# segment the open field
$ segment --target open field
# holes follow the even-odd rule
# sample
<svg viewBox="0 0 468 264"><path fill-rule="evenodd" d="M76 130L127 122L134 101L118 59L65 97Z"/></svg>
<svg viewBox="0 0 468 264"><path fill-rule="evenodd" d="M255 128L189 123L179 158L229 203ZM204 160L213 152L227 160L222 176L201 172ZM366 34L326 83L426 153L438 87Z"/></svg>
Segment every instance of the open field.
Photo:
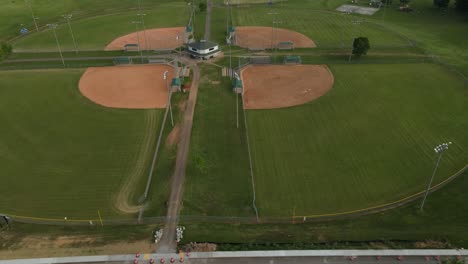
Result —
<svg viewBox="0 0 468 264"><path fill-rule="evenodd" d="M140 180L146 180L149 159L144 150L148 144L152 145L154 132L159 129L162 110L126 110L106 108L96 105L81 95L78 89L78 82L84 70L38 70L36 71L0 71L1 100L0 109L3 127L0 131L0 151L3 183L0 188L4 198L0 200L0 212L9 214L27 216L62 218L66 216L70 219L83 218L97 218L97 209L105 217L117 217L122 214L116 210L116 195L124 185L129 184L128 179L133 179L130 184L136 184ZM131 199L136 191L139 195L143 190L135 188L127 194L131 203L136 202Z"/></svg>
<svg viewBox="0 0 468 264"><path fill-rule="evenodd" d="M115 39L124 35L137 31L135 25L130 22L140 20L137 15L138 11L134 10L127 10L123 12L103 15L81 19L72 20L71 24L77 43L79 49L90 50L103 49ZM146 28L177 27L185 26L188 20L189 14L189 10L185 2L172 2L159 5L157 8L142 10L146 15L144 19ZM57 49L52 30L46 29L37 33L33 33L17 40L13 43L15 50L29 50L48 51ZM73 44L69 29L62 18L53 22L61 22L56 30L58 38L62 48L66 50L73 50ZM141 25L138 25L138 30L142 30Z"/></svg>
<svg viewBox="0 0 468 264"><path fill-rule="evenodd" d="M436 156L432 148L441 142L454 141L442 162L434 183L439 182L453 174L467 164L468 156L464 150L468 145L466 134L468 127L466 107L467 91L463 81L455 74L435 64L410 64L406 65L330 65L335 78L335 85L332 90L317 100L305 105L284 109L247 111L247 116L252 153L259 212L264 216L281 216L330 214L365 208L397 200L423 190L430 175ZM424 78L414 77L424 71Z"/></svg>
<svg viewBox="0 0 468 264"><path fill-rule="evenodd" d="M205 64L202 68L202 78L199 89L195 111L190 150L184 191L182 215L220 215L239 216L252 215L251 198L252 189L250 181L249 165L247 154L245 133L241 105L241 97L239 97L239 105L240 117L239 128L236 128L236 98L230 89L230 80L226 78L221 78L219 68Z"/></svg>
<svg viewBox="0 0 468 264"><path fill-rule="evenodd" d="M358 248L358 247L379 249L387 247L396 248L433 248L440 245L451 247L468 247L468 240L466 235L468 231L468 206L466 202L468 198L468 171L445 187L429 196L424 212L421 213L418 207L420 200L408 206L377 214L345 220L309 223L305 224L255 224L201 224L185 223L186 230L183 242L202 241L215 241L219 243L232 243L237 245L220 246L218 250L283 249L288 248L293 249L321 249ZM358 245L360 241L366 242L362 245ZM261 246L255 246L257 242ZM283 245L287 242L291 245Z"/></svg>
<svg viewBox="0 0 468 264"><path fill-rule="evenodd" d="M128 0L103 0L99 1L89 0L66 0L60 1L38 0L29 0L31 6L38 25L41 28L50 23L54 23L63 20L62 15L72 13L74 18L82 18L122 12L126 12L130 10L135 10L139 7L136 1ZM23 25L31 31L36 30L31 15L31 11L25 1L20 1L0 0L0 29L0 40L5 40L20 35L20 30ZM160 0L154 0L152 1L141 1L141 7L144 9L151 9L167 2Z"/></svg>
<svg viewBox="0 0 468 264"><path fill-rule="evenodd" d="M317 47L350 47L354 37L361 36L365 36L369 38L373 47L394 47L392 46L405 47L411 45L407 40L396 33L374 23L371 19L364 17L360 17L322 10L306 8L310 4L303 4L296 1L284 5L288 8L283 8L279 5L274 5L272 8L265 5L254 5L247 7L238 6L232 8L234 26L272 26L272 20L279 22L278 27L293 30L303 34L313 40Z"/></svg>

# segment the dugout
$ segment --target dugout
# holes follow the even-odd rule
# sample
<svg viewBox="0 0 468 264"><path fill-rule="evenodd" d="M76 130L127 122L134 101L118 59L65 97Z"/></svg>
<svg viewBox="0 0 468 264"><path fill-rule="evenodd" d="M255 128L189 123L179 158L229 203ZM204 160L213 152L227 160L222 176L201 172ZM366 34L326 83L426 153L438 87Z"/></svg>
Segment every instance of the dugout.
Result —
<svg viewBox="0 0 468 264"><path fill-rule="evenodd" d="M139 45L135 43L128 43L130 44L125 44L124 47L124 51L127 52L135 51L139 51Z"/></svg>
<svg viewBox="0 0 468 264"><path fill-rule="evenodd" d="M132 58L128 57L117 57L113 59L113 64L116 65L128 64L132 64Z"/></svg>
<svg viewBox="0 0 468 264"><path fill-rule="evenodd" d="M284 64L301 64L302 60L301 62L301 57L299 56L291 55L289 56L285 56L284 59Z"/></svg>
<svg viewBox="0 0 468 264"><path fill-rule="evenodd" d="M234 92L237 93L242 93L243 89L243 85L242 80L236 78L233 80L232 87Z"/></svg>

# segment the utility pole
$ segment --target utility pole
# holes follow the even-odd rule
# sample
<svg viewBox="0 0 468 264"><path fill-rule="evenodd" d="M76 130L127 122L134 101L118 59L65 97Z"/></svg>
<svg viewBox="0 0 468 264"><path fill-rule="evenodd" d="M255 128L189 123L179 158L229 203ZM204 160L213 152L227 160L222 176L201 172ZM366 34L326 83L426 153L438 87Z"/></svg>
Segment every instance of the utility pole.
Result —
<svg viewBox="0 0 468 264"><path fill-rule="evenodd" d="M273 51L274 47L273 40L274 31L274 27L276 19L276 15L279 13L275 12L271 12L267 14L272 15L272 27L271 42L271 48Z"/></svg>
<svg viewBox="0 0 468 264"><path fill-rule="evenodd" d="M351 62L351 60L353 53L354 47L354 43L356 38L360 36L355 36L358 35L356 27L359 26L361 23L361 21L359 20L354 20L350 22L354 25L355 25L357 26L355 27L353 26L355 30L354 30L352 46L351 52L349 58L349 60L347 61Z"/></svg>
<svg viewBox="0 0 468 264"><path fill-rule="evenodd" d="M136 15L140 17L140 20L143 27L144 38L146 46L145 44L146 51L147 50L151 50L151 47L146 34L146 28L144 20L144 16L146 16L146 14L140 13Z"/></svg>
<svg viewBox="0 0 468 264"><path fill-rule="evenodd" d="M143 59L141 45L139 36L138 25L139 23L140 25L141 21L132 21L133 24L135 24L136 31L137 33L138 49L139 53L140 53L141 63L143 63Z"/></svg>
<svg viewBox="0 0 468 264"><path fill-rule="evenodd" d="M423 211L423 208L428 195L431 187L431 185L437 170L443 153L447 150L449 145L453 143L451 142L447 142L449 143L443 143L435 147L434 150L437 154L439 154L438 158L427 187L422 201L420 206L420 210Z"/></svg>
<svg viewBox="0 0 468 264"><path fill-rule="evenodd" d="M58 38L56 32L56 30L57 24L47 24L47 26L53 30L53 32L56 42L61 59L63 65L65 68L65 64L61 49Z"/></svg>
<svg viewBox="0 0 468 264"><path fill-rule="evenodd" d="M166 86L168 90L169 95L168 100L169 108L170 112L171 122L172 127L174 127L173 114L172 115L171 99L172 91L169 86L168 83L168 71L165 71L164 74L164 80L166 80Z"/></svg>
<svg viewBox="0 0 468 264"><path fill-rule="evenodd" d="M76 55L77 53L78 55L78 50L77 45L72 29L70 22L71 18L72 18L72 14L66 14L68 15L64 15L62 16L66 19L69 29L73 42Z"/></svg>
<svg viewBox="0 0 468 264"><path fill-rule="evenodd" d="M30 2L28 1L30 0L24 0L26 5L28 5L28 6L30 10L33 21L35 25L36 31L39 32L38 25L37 26L37 21L35 21L39 18L35 17L33 10L33 9Z"/></svg>

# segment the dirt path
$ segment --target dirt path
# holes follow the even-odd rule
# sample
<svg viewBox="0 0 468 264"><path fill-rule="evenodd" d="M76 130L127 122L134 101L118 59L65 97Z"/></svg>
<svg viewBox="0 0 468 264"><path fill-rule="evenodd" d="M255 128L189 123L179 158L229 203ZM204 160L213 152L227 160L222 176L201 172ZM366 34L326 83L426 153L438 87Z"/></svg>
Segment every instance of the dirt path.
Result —
<svg viewBox="0 0 468 264"><path fill-rule="evenodd" d="M190 67L193 71L193 76L192 85L186 107L181 127L180 139L177 152L176 163L171 185L171 193L168 202L168 208L164 230L164 234L158 246L158 253L172 253L177 251L176 239L176 230L180 206L180 202L182 197L184 180L190 143L194 112L198 90L198 86L200 77L200 71L197 65L188 59L181 58L182 62Z"/></svg>
<svg viewBox="0 0 468 264"><path fill-rule="evenodd" d="M135 165L132 172L128 176L125 181L116 197L114 204L115 208L125 213L134 213L138 212L141 206L136 205L132 205L130 201L131 196L135 190L135 187L138 182L144 175L145 170L148 166L148 162L151 157L151 147L152 137L157 129L157 114L155 110L148 110L146 118L146 126L144 136L140 144L141 148L139 154L135 158Z"/></svg>

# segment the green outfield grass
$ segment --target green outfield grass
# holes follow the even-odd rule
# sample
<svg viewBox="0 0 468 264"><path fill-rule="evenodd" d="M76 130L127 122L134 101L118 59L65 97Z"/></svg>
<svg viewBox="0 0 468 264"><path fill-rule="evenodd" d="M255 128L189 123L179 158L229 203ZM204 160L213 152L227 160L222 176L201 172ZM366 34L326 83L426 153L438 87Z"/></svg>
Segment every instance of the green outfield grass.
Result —
<svg viewBox="0 0 468 264"><path fill-rule="evenodd" d="M102 0L98 1L90 0L64 0L60 1L42 0L28 0L32 8L34 14L38 19L36 20L40 28L45 27L46 24L53 23L63 20L62 15L71 13L75 19L121 12L126 12L130 10L136 10L138 7L138 2L133 0ZM35 27L32 18L31 11L25 1L0 0L0 30L0 40L6 40L16 36L20 35L20 28L25 27L31 31L35 31ZM145 1L143 0L140 2L143 9L151 9L167 2L168 1L159 0Z"/></svg>
<svg viewBox="0 0 468 264"><path fill-rule="evenodd" d="M130 22L138 19L137 10L128 11L121 13L104 15L82 19L73 20L71 24L79 49L89 50L96 49L102 49L114 39L120 36L136 31L135 25ZM157 8L144 10L145 15L145 24L147 29L153 28L185 26L188 20L189 14L189 10L185 2L172 2L165 4L160 4ZM47 29L38 33L34 33L20 39L14 43L15 50L29 50L48 51L57 49L52 30ZM62 22L56 29L58 38L62 48L66 50L73 50L73 42L67 25L62 19L55 22ZM143 30L140 25L139 30Z"/></svg>
<svg viewBox="0 0 468 264"><path fill-rule="evenodd" d="M273 216L312 215L345 212L394 201L423 190L431 173L436 156L433 150L434 146L446 141L453 141L453 145L445 155L434 183L440 182L466 165L468 159L467 148L468 115L466 109L468 91L466 85L459 76L436 64L402 64L398 65L332 65L331 69L335 77L335 85L329 93L315 101L302 106L272 110L248 110L247 115L254 167L256 190L260 215Z"/></svg>
<svg viewBox="0 0 468 264"><path fill-rule="evenodd" d="M344 47L351 46L353 37L362 36L368 37L373 47L409 46L409 42L396 33L378 25L369 17L349 15L337 12L332 12L325 10L322 6L317 3L302 3L298 1L290 1L283 5L277 4L270 7L266 5L254 5L247 7L233 7L233 22L235 26L272 26L273 15L268 13L277 13L274 18L280 22L279 27L293 30L304 34L313 40L318 47Z"/></svg>
<svg viewBox="0 0 468 264"><path fill-rule="evenodd" d="M0 212L15 215L38 217L96 219L98 209L105 218L126 217L114 209L114 199L122 184L141 167L145 173L139 179L145 182L150 160L140 156L140 150L148 144L152 144L162 116L162 110L124 110L107 108L96 105L81 95L78 90L78 81L84 70L51 70L5 71L0 72L0 114L2 128L0 132L0 166L2 170L2 183L0 189L3 197L0 201ZM142 193L141 188L136 188L128 195L132 196L135 192ZM160 199L164 204L165 198L154 196L154 200ZM151 126L155 131L147 129Z"/></svg>
<svg viewBox="0 0 468 264"><path fill-rule="evenodd" d="M183 215L217 215L240 216L252 215L251 198L252 188L250 178L243 118L241 105L239 106L240 116L239 128L236 128L236 98L230 89L230 79L221 77L221 69L210 65L202 65L202 78L199 89L194 117L190 151L186 176L183 201Z"/></svg>

